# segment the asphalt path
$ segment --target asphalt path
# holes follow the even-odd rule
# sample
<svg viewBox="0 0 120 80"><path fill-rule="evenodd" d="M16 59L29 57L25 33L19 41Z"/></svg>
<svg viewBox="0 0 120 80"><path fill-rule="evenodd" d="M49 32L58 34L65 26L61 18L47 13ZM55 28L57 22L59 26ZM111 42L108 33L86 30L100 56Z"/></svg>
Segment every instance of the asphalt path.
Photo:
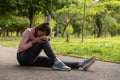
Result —
<svg viewBox="0 0 120 80"><path fill-rule="evenodd" d="M82 71L82 69L73 70L69 71L56 71L51 69L53 68L37 67L23 67L19 65L16 59L16 53L17 49L13 48L4 47L0 47L0 80L120 80L120 64L112 63L108 62L96 61L94 65L87 71ZM58 56L61 60L68 61L79 61L82 59L78 58L70 57L66 56L62 56L58 55Z"/></svg>

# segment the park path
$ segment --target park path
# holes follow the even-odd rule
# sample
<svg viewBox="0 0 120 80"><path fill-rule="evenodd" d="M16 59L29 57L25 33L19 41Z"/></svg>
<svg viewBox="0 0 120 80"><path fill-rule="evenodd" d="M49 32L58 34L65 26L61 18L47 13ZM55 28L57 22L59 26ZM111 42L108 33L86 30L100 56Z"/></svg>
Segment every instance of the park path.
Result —
<svg viewBox="0 0 120 80"><path fill-rule="evenodd" d="M36 67L23 67L19 66L19 65L16 60L16 50L15 48L1 47L0 48L0 80L120 80L120 64L106 62L96 61L96 63L91 67L89 71L85 72L87 71L82 71L82 69L77 70L65 71L55 71L50 68ZM62 56L58 55L59 58L66 61L66 60L69 61L79 61L80 59L81 58L76 58L72 57Z"/></svg>

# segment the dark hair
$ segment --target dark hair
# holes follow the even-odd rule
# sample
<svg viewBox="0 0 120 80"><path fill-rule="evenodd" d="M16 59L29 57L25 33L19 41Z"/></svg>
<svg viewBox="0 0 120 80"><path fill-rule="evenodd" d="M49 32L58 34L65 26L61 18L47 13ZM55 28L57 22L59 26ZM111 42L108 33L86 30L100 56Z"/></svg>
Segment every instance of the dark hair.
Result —
<svg viewBox="0 0 120 80"><path fill-rule="evenodd" d="M51 31L49 24L50 23L43 23L41 24L37 26L36 25L35 31L40 30L38 31L46 32L47 36L50 35Z"/></svg>

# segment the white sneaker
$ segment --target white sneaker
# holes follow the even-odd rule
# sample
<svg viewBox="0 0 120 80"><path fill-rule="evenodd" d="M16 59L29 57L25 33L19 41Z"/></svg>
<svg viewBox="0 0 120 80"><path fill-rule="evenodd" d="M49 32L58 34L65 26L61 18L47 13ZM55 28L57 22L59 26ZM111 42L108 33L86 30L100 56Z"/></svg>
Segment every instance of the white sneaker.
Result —
<svg viewBox="0 0 120 80"><path fill-rule="evenodd" d="M86 71L87 71L94 62L95 62L96 58L94 55L93 57L92 57L88 59L83 61L81 65L81 66L85 72Z"/></svg>
<svg viewBox="0 0 120 80"><path fill-rule="evenodd" d="M66 66L63 62L59 61L58 63L53 65L53 69L55 70L66 71L70 71L72 69L70 67Z"/></svg>

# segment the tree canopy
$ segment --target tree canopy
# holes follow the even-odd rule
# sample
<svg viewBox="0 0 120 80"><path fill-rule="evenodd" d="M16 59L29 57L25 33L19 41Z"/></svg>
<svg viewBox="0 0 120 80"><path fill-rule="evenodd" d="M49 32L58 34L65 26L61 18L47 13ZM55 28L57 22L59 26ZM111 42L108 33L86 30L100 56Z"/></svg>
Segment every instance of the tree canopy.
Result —
<svg viewBox="0 0 120 80"><path fill-rule="evenodd" d="M89 36L100 37L106 36L108 35L115 36L120 34L120 1L118 0L100 0L96 2L93 0L0 0L0 35L5 33L5 31L7 35L10 32L16 31L18 33L16 34L21 33L23 32L25 28L29 27L33 27L41 22L38 20L42 19L43 22L46 16L48 17L50 16L54 22L55 23L51 23L53 28L54 27L58 29L51 28L53 29L53 32L60 34L63 36L65 36L70 30L70 34L74 35L78 34L77 35L79 38L82 33L82 36L91 35Z"/></svg>

